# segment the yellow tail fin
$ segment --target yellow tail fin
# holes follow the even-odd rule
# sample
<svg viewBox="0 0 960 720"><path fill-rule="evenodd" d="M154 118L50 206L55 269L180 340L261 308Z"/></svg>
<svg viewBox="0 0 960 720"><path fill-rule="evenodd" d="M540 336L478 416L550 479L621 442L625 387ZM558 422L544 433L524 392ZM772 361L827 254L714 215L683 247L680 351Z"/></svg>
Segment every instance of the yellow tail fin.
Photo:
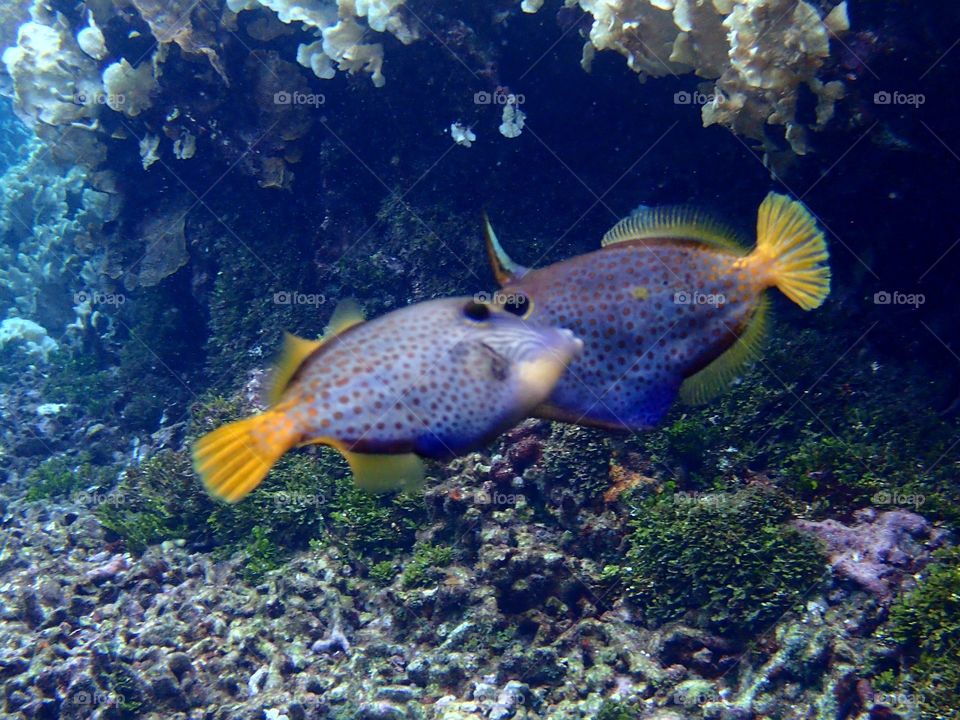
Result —
<svg viewBox="0 0 960 720"><path fill-rule="evenodd" d="M829 256L824 236L810 213L802 203L775 193L769 193L761 205L758 214L756 256L770 263L771 281L789 298L806 311L819 307L829 294L831 273L827 263Z"/></svg>
<svg viewBox="0 0 960 720"><path fill-rule="evenodd" d="M260 484L272 466L283 454L296 445L300 438L300 434L291 418L283 410L272 410L261 414L225 425L200 438L193 446L193 463L207 490L213 495L232 503L239 501Z"/></svg>

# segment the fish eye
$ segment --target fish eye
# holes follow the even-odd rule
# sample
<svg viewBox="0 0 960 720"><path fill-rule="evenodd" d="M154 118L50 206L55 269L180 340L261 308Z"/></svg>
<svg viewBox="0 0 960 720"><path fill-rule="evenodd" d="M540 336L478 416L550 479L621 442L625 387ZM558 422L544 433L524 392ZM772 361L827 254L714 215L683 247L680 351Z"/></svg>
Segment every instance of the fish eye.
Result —
<svg viewBox="0 0 960 720"><path fill-rule="evenodd" d="M503 306L505 311L522 318L527 316L531 309L531 301L526 295L519 293L509 295Z"/></svg>
<svg viewBox="0 0 960 720"><path fill-rule="evenodd" d="M481 322L489 319L491 314L490 308L487 304L475 301L469 301L464 307L462 311L465 317L476 322Z"/></svg>

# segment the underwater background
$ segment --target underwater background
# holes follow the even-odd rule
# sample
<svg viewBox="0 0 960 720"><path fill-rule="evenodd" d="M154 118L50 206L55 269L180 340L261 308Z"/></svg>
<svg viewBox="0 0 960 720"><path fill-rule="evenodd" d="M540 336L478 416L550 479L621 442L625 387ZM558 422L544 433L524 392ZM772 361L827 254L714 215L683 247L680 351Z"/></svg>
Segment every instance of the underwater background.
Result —
<svg viewBox="0 0 960 720"><path fill-rule="evenodd" d="M960 125L960 8L952 3L896 0L371 0L19 0L0 7L0 307L0 718L534 719L960 718L960 325L958 321ZM205 432L253 412L285 329L308 338L321 334L339 300L352 296L371 318L427 298L490 292L497 286L482 241L484 210L515 261L538 267L597 249L604 232L640 205L690 204L710 210L752 238L758 204L771 189L803 200L827 235L834 280L825 306L807 314L777 294L764 350L720 397L700 406L675 405L659 427L640 433L619 433L528 419L479 452L430 467L422 492L372 495L356 488L340 455L316 446L288 454L248 499L231 506L208 497L192 468L189 445Z"/></svg>

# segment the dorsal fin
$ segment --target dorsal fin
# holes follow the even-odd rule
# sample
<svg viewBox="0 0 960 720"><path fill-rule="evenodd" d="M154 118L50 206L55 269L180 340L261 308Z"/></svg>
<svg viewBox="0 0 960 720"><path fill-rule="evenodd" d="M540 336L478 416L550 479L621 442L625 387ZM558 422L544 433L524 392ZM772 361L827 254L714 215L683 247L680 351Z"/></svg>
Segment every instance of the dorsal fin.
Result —
<svg viewBox="0 0 960 720"><path fill-rule="evenodd" d="M285 390L296 372L306 359L322 345L322 340L311 340L299 337L285 332L283 349L279 360L274 370L270 388L266 398L270 406L276 405Z"/></svg>
<svg viewBox="0 0 960 720"><path fill-rule="evenodd" d="M748 362L757 357L764 339L769 302L765 296L761 296L756 310L747 327L734 344L707 366L685 380L681 385L679 395L681 400L688 404L702 404L712 399L722 392L741 371Z"/></svg>
<svg viewBox="0 0 960 720"><path fill-rule="evenodd" d="M501 246L486 212L483 216L486 248L493 272L498 283L502 286L523 276L528 272L528 268L515 263L506 253Z"/></svg>
<svg viewBox="0 0 960 720"><path fill-rule="evenodd" d="M347 298L340 301L336 307L330 319L322 337L324 341L328 340L336 335L340 334L348 329L365 321L365 318L362 310L356 301L350 298Z"/></svg>
<svg viewBox="0 0 960 720"><path fill-rule="evenodd" d="M603 247L613 244L646 239L681 239L694 240L702 243L734 252L738 255L746 255L746 250L736 232L704 211L688 206L668 206L652 208L641 206L632 214L619 222L605 234L601 243Z"/></svg>
<svg viewBox="0 0 960 720"><path fill-rule="evenodd" d="M340 301L334 311L322 337L316 340L305 339L289 333L284 333L284 343L280 358L274 370L269 391L265 399L271 407L276 404L305 360L331 338L364 321L363 313L356 301L348 298Z"/></svg>

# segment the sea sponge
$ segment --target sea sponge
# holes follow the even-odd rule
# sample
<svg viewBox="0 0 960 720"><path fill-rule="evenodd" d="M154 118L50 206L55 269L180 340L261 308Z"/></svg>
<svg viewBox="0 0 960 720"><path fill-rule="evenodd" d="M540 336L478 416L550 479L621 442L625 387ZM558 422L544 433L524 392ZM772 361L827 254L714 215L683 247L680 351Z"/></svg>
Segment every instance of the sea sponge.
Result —
<svg viewBox="0 0 960 720"><path fill-rule="evenodd" d="M588 72L595 52L611 49L625 56L629 67L643 76L657 77L694 73L715 83L702 110L703 125L721 124L738 134L760 141L769 152L776 148L764 129L769 125L783 125L785 138L796 155L808 151L806 128L795 118L799 88L805 84L818 99L814 129L820 129L832 118L835 101L843 97L844 89L840 81L824 82L816 76L830 54L830 38L849 30L845 1L838 4L822 19L816 8L805 0L564 0L567 7L578 6L593 17L581 63ZM524 0L522 10L533 13L541 3Z"/></svg>

